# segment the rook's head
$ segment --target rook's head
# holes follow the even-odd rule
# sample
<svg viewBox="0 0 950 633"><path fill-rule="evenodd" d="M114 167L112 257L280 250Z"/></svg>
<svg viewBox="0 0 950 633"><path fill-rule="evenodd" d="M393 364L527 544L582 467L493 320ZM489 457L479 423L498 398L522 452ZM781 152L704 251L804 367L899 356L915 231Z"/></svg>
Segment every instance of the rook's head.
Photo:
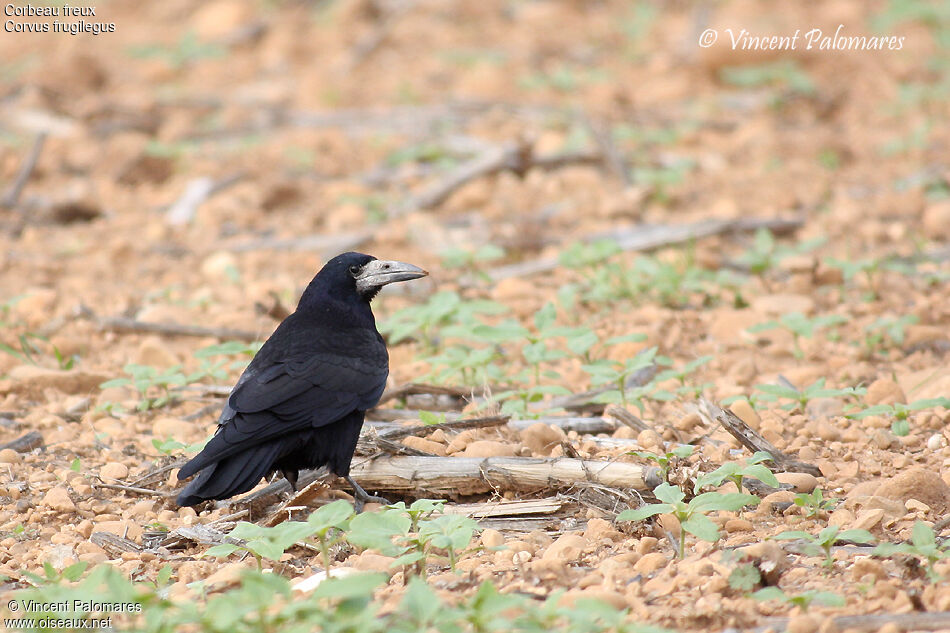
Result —
<svg viewBox="0 0 950 633"><path fill-rule="evenodd" d="M406 281L423 277L428 275L427 271L408 263L389 260L379 260L372 256L355 252L349 252L333 257L319 272L315 281L324 281L340 288L353 289L363 300L370 301L382 287L391 283Z"/></svg>

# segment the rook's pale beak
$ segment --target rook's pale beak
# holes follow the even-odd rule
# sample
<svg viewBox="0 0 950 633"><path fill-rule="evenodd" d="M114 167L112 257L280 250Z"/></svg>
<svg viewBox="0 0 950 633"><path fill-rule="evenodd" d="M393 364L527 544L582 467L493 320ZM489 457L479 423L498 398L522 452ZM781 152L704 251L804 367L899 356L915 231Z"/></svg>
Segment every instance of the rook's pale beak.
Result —
<svg viewBox="0 0 950 633"><path fill-rule="evenodd" d="M360 273L355 277L358 292L363 293L371 292L391 283L406 281L427 276L428 272L414 265L398 261L380 260L373 260L366 264Z"/></svg>

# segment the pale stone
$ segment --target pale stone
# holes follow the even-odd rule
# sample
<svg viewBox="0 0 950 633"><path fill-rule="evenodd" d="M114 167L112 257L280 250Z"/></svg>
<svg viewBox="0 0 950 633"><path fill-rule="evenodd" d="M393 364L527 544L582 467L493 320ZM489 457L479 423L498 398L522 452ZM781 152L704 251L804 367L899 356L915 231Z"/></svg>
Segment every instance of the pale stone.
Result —
<svg viewBox="0 0 950 633"><path fill-rule="evenodd" d="M233 253L221 250L208 255L202 262L200 268L203 275L211 280L220 281L227 281L236 270L238 264L237 259Z"/></svg>
<svg viewBox="0 0 950 633"><path fill-rule="evenodd" d="M155 367L160 370L164 370L179 364L180 362L179 358L169 347L166 340L161 339L156 336L149 336L141 342L136 352L135 361L137 364Z"/></svg>
<svg viewBox="0 0 950 633"><path fill-rule="evenodd" d="M168 416L163 416L156 419L152 422L152 433L155 438L163 441L169 438L169 437L178 441L184 441L189 438L195 429L195 425L176 417Z"/></svg>
<svg viewBox="0 0 950 633"><path fill-rule="evenodd" d="M494 548L503 546L505 541L503 535L496 530L488 528L482 531L480 537L482 545L487 548Z"/></svg>
<svg viewBox="0 0 950 633"><path fill-rule="evenodd" d="M898 384L889 378L880 378L871 383L868 387L864 400L869 405L903 403L907 402L906 396Z"/></svg>
<svg viewBox="0 0 950 633"><path fill-rule="evenodd" d="M854 521L851 525L851 529L857 529L870 530L878 524L884 516L884 510L880 509L868 509L859 513Z"/></svg>
<svg viewBox="0 0 950 633"><path fill-rule="evenodd" d="M654 572L663 567L667 564L667 557L663 554L659 552L654 552L643 555L634 565L634 569L639 573L644 574L649 574Z"/></svg>
<svg viewBox="0 0 950 633"><path fill-rule="evenodd" d="M99 474L101 478L112 480L123 480L128 476L129 470L126 465L118 462L111 462L104 465L100 470Z"/></svg>
<svg viewBox="0 0 950 633"><path fill-rule="evenodd" d="M13 449L6 448L1 450L0 451L0 463L7 464L15 464L20 462L22 458L20 454Z"/></svg>
<svg viewBox="0 0 950 633"><path fill-rule="evenodd" d="M729 409L745 423L754 430L759 430L761 425L761 418L749 402L745 399L740 399L729 405Z"/></svg>
<svg viewBox="0 0 950 633"><path fill-rule="evenodd" d="M574 560L578 558L587 545L587 541L581 536L575 533L568 533L562 535L551 545L547 549L541 557L545 560L555 559L564 560Z"/></svg>
<svg viewBox="0 0 950 633"><path fill-rule="evenodd" d="M771 316L777 316L793 312L798 312L807 315L814 311L815 304L813 299L809 296L794 294L774 294L770 295L764 295L757 297L752 300L751 307L757 312Z"/></svg>
<svg viewBox="0 0 950 633"><path fill-rule="evenodd" d="M940 513L945 512L950 504L950 487L943 480L938 473L919 467L914 467L888 480L884 480L876 492L877 495L904 502L908 499L913 498L919 500Z"/></svg>
<svg viewBox="0 0 950 633"><path fill-rule="evenodd" d="M514 446L502 442L487 440L479 440L468 444L462 454L464 457L478 457L482 458L495 457L512 457L516 455Z"/></svg>
<svg viewBox="0 0 950 633"><path fill-rule="evenodd" d="M58 486L51 489L45 494L41 503L46 506L54 510L61 512L73 512L76 508L74 503L69 496L68 491L63 486Z"/></svg>
<svg viewBox="0 0 950 633"><path fill-rule="evenodd" d="M538 422L528 427L520 432L520 436L523 443L534 453L542 455L549 455L552 448L558 445L564 440L565 436L563 430Z"/></svg>
<svg viewBox="0 0 950 633"><path fill-rule="evenodd" d="M415 436L410 436L402 440L403 444L410 448L429 453L442 457L446 456L446 446L428 439Z"/></svg>
<svg viewBox="0 0 950 633"><path fill-rule="evenodd" d="M776 473L775 475L779 482L785 484L789 484L793 486L793 490L798 493L810 493L818 486L818 482L817 478L810 474L806 473L797 473L788 472L784 473Z"/></svg>

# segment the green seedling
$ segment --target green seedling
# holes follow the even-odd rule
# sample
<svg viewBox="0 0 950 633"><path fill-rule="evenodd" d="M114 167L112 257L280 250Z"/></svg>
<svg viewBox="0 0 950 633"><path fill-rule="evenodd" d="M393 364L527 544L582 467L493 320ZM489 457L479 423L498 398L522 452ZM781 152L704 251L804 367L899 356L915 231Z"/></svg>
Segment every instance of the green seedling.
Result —
<svg viewBox="0 0 950 633"><path fill-rule="evenodd" d="M506 255L504 249L496 245L486 244L473 251L457 248L449 249L441 253L443 269L460 269L484 281L490 281L488 274L482 269L482 265L502 258Z"/></svg>
<svg viewBox="0 0 950 633"><path fill-rule="evenodd" d="M774 329L784 329L792 334L794 347L793 354L799 360L805 357L801 346L801 339L806 338L811 339L816 330L822 330L845 323L847 319L840 315L826 315L810 318L799 312L792 312L782 315L779 319L758 324L748 328L748 332L755 333L762 332Z"/></svg>
<svg viewBox="0 0 950 633"><path fill-rule="evenodd" d="M732 589L746 593L750 592L761 584L761 575L758 569L752 564L740 564L731 571L728 580L729 585Z"/></svg>
<svg viewBox="0 0 950 633"><path fill-rule="evenodd" d="M37 586L10 594L20 604L79 604L90 601L139 605L138 609L112 614L115 628L155 633L183 630L196 630L218 633L229 631L265 632L316 631L358 631L362 633L417 633L421 631L454 631L524 633L660 633L665 630L632 622L628 612L599 601L582 599L565 604L562 592L555 592L543 601L519 593L501 593L489 582L478 585L469 596L447 602L418 578L411 578L401 600L383 609L376 593L389 579L385 573L361 573L323 580L304 600L291 590L293 579L256 570L245 570L237 585L194 599L191 595L177 599L168 589L172 573L162 570L155 582L137 582L109 564L100 564L83 576L81 568L75 567L60 575L50 568L33 580ZM67 617L99 617L76 608ZM35 617L66 617L62 612L29 614ZM190 585L200 593L201 582Z"/></svg>
<svg viewBox="0 0 950 633"><path fill-rule="evenodd" d="M664 361L663 357L657 357L657 347L651 347L641 352L632 358L622 362L603 359L582 366L583 370L591 376L591 386L610 385L614 387L594 397L591 401L596 403L615 404L619 403L626 407L632 399L640 410L643 411L642 398L648 395L649 391L641 387L631 389L627 383L629 377L642 370ZM606 343L610 344L613 339L609 339ZM631 335L641 339L638 335Z"/></svg>
<svg viewBox="0 0 950 633"><path fill-rule="evenodd" d="M650 199L659 204L667 204L671 199L671 190L685 182L690 173L695 169L698 163L694 159L686 157L677 157L672 160L664 161L660 164L654 163L640 163L635 165L632 173L632 177L635 183L650 190Z"/></svg>
<svg viewBox="0 0 950 633"><path fill-rule="evenodd" d="M321 555L326 571L330 573L329 546L342 539L343 532L354 513L352 506L347 501L339 500L321 507L310 515L306 521L286 521L272 527L265 527L246 522L239 522L229 535L229 539L240 539L244 542L233 542L217 545L206 551L205 556L225 557L237 551L246 551L252 554L257 561L259 570L263 568L263 559L276 561L292 546L311 537L315 537L321 550Z"/></svg>
<svg viewBox="0 0 950 633"><path fill-rule="evenodd" d="M629 60L637 60L641 55L641 47L648 37L657 19L659 10L651 4L644 2L637 2L630 8L627 16L621 21L620 28L625 38L624 53Z"/></svg>
<svg viewBox="0 0 950 633"><path fill-rule="evenodd" d="M531 90L552 89L559 92L574 92L583 86L591 83L607 81L609 74L605 69L581 69L562 65L549 72L540 72L524 76L519 81L520 88Z"/></svg>
<svg viewBox="0 0 950 633"><path fill-rule="evenodd" d="M759 497L740 493L728 493L708 492L693 497L689 502L685 502L685 493L678 487L664 483L654 489L654 494L662 503L646 505L642 507L621 512L617 517L617 521L641 521L659 514L672 514L678 519L681 527L679 538L679 558L685 557L685 548L686 532L703 540L715 543L721 538L717 525L705 515L715 511L739 511L746 506L759 504Z"/></svg>
<svg viewBox="0 0 950 633"><path fill-rule="evenodd" d="M893 258L869 258L846 260L842 260L834 258L829 258L825 260L827 266L841 270L845 282L850 282L861 274L865 277L870 292L865 298L869 300L876 300L879 296L879 278L882 271L889 270L906 275L913 273L913 268Z"/></svg>
<svg viewBox="0 0 950 633"><path fill-rule="evenodd" d="M746 66L724 67L720 72L720 76L723 81L740 88L757 88L767 86L777 87L798 95L812 95L816 89L814 81L795 61L780 61L778 62Z"/></svg>
<svg viewBox="0 0 950 633"><path fill-rule="evenodd" d="M755 389L761 393L758 397L758 402L766 402L780 400L787 400L791 401L781 405L782 409L790 411L798 410L803 412L811 400L820 398L857 397L863 395L866 390L862 388L847 388L833 389L825 387L826 378L820 378L810 385L800 390L792 386L764 384L756 385Z"/></svg>
<svg viewBox="0 0 950 633"><path fill-rule="evenodd" d="M427 142L404 147L390 153L385 160L386 164L391 167L395 167L409 163L428 163L440 168L448 168L454 166L457 160L444 145L439 143Z"/></svg>
<svg viewBox="0 0 950 633"><path fill-rule="evenodd" d="M681 308L689 304L691 297L695 294L705 294L708 300L710 293L706 292L707 285L713 278L713 273L701 268L696 265L691 251L687 251L676 263L650 257L639 257L634 262L632 270L622 273L641 282L636 295L644 295L654 298L662 305L674 308Z"/></svg>
<svg viewBox="0 0 950 633"><path fill-rule="evenodd" d="M171 390L175 387L181 387L188 383L187 377L181 372L181 366L177 365L160 372L156 367L134 364L128 364L123 368L128 377L113 379L100 384L100 389L105 389L124 386L133 386L141 398L136 410L143 411L163 407L173 402L175 396Z"/></svg>
<svg viewBox="0 0 950 633"><path fill-rule="evenodd" d="M51 353L56 362L57 367L62 370L71 370L79 356L64 357L57 346L50 344L46 337L30 332L17 335L18 349L4 343L0 342L0 350L16 358L22 363L34 365L39 365L39 358L44 352L41 344L45 344L51 349Z"/></svg>
<svg viewBox="0 0 950 633"><path fill-rule="evenodd" d="M594 274L595 269L612 256L621 252L620 245L614 240L603 239L588 243L575 242L559 254L559 263L564 266L582 272L586 276Z"/></svg>
<svg viewBox="0 0 950 633"><path fill-rule="evenodd" d="M47 584L52 584L64 581L74 582L80 579L88 566L88 562L79 562L68 566L60 572L55 569L50 562L43 562L43 577L29 572L23 572L23 575L36 586Z"/></svg>
<svg viewBox="0 0 950 633"><path fill-rule="evenodd" d="M257 342L249 343L238 341L227 341L229 342L211 345L200 349L194 352L195 358L204 360L218 356L238 356L239 358L231 363L228 367L229 370L243 370L250 361L263 345L263 342Z"/></svg>
<svg viewBox="0 0 950 633"><path fill-rule="evenodd" d="M934 583L940 581L941 577L935 568L935 564L941 560L950 558L950 543L945 542L938 545L933 527L923 522L919 521L912 527L911 543L881 543L874 549L873 554L877 556L888 557L898 554L914 556L926 560L925 570L929 580Z"/></svg>
<svg viewBox="0 0 950 633"><path fill-rule="evenodd" d="M441 338L455 333L464 334L477 324L476 315L498 315L508 311L507 307L493 301L481 300L463 300L460 295L452 291L444 291L435 294L424 304L404 308L394 313L379 326L380 331L388 337L389 343L394 344L412 338L417 338L431 351L437 351L441 346ZM447 332L443 332L443 327L452 326Z"/></svg>
<svg viewBox="0 0 950 633"><path fill-rule="evenodd" d="M694 493L698 493L703 487L717 487L727 480L732 481L735 485L738 492L742 491L744 478L751 477L773 488L779 488L780 484L773 474L762 462L769 461L773 458L768 452L758 451L743 464L728 462L720 466L714 470L697 478L694 487Z"/></svg>
<svg viewBox="0 0 950 633"><path fill-rule="evenodd" d="M196 453L202 450L207 442L206 440L192 444L186 444L169 437L164 441L157 438L152 439L153 446L161 453L165 455L171 455L177 451L181 451L190 454Z"/></svg>
<svg viewBox="0 0 950 633"><path fill-rule="evenodd" d="M690 396L694 398L698 397L703 391L711 387L713 383L705 383L698 385L687 385L686 378L698 369L711 361L714 356L708 355L694 360L679 368L671 368L658 373L654 380L657 384L667 380L674 379L678 381L680 385L676 391L676 395Z"/></svg>
<svg viewBox="0 0 950 633"><path fill-rule="evenodd" d="M882 156L888 157L892 157L911 152L920 151L926 148L931 142L931 134L935 124L929 120L924 120L905 133L891 139L882 145L879 150Z"/></svg>
<svg viewBox="0 0 950 633"><path fill-rule="evenodd" d="M419 411L419 417L421 422L425 425L431 425L442 424L446 422L446 413L437 413L426 411Z"/></svg>
<svg viewBox="0 0 950 633"><path fill-rule="evenodd" d="M859 420L873 415L893 418L890 431L898 436L906 436L909 432L909 415L914 412L938 407L950 408L950 398L943 397L921 399L908 404L903 403L883 404L874 405L866 408L856 413L848 414L847 417Z"/></svg>
<svg viewBox="0 0 950 633"><path fill-rule="evenodd" d="M832 547L839 541L847 541L862 544L872 543L877 540L869 531L861 529L842 530L837 526L832 525L824 528L816 536L802 530L792 531L785 531L772 538L779 540L804 540L804 550L806 554L812 556L825 556L823 566L830 569L834 563Z"/></svg>
<svg viewBox="0 0 950 633"><path fill-rule="evenodd" d="M919 319L914 315L905 315L900 317L881 317L864 327L865 336L863 341L865 356L869 358L873 357L876 352L881 351L892 345L897 346L903 345L907 326L918 323Z"/></svg>
<svg viewBox="0 0 950 633"><path fill-rule="evenodd" d="M772 232L764 228L760 228L756 233L751 248L737 258L736 262L761 279L764 285L768 286L765 280L766 273L777 269L781 262L789 257L810 252L818 248L826 242L826 238L821 237L799 243L793 246L783 246L777 243Z"/></svg>
<svg viewBox="0 0 950 633"><path fill-rule="evenodd" d="M795 595L788 595L779 588L774 586L763 588L753 593L751 597L759 601L777 600L793 606L797 606L805 613L813 603L824 606L835 607L845 606L846 602L844 597L833 592L812 590Z"/></svg>
<svg viewBox="0 0 950 633"><path fill-rule="evenodd" d="M416 501L408 508L401 502L374 513L364 513L352 518L346 536L347 541L359 547L376 550L384 555L397 557L392 566L409 566L417 576L425 577L426 557L436 549L445 550L450 566L454 571L458 553L469 545L477 526L474 521L461 515L440 513L444 502L422 499Z"/></svg>
<svg viewBox="0 0 950 633"><path fill-rule="evenodd" d="M461 384L468 386L475 387L488 383L499 383L505 380L504 370L496 363L504 358L497 346L489 345L479 348L473 348L463 344L451 344L443 347L441 352L425 359L433 369L423 379L439 384L450 382L457 376L461 378Z"/></svg>
<svg viewBox="0 0 950 633"><path fill-rule="evenodd" d="M825 512L833 510L840 500L834 499L824 499L822 488L816 488L810 493L800 493L795 496L793 500L794 504L802 508L807 518L813 518L818 516Z"/></svg>
<svg viewBox="0 0 950 633"><path fill-rule="evenodd" d="M680 459L684 459L693 454L695 447L691 445L679 445L672 450L661 455L647 451L635 451L628 453L649 461L655 462L658 466L660 479L665 482L667 481L670 468Z"/></svg>
<svg viewBox="0 0 950 633"><path fill-rule="evenodd" d="M226 54L226 49L219 45L200 41L194 31L186 31L174 46L168 47L156 44L150 44L132 47L129 52L131 56L144 59L153 58L163 59L173 68L177 69L202 59L221 58Z"/></svg>

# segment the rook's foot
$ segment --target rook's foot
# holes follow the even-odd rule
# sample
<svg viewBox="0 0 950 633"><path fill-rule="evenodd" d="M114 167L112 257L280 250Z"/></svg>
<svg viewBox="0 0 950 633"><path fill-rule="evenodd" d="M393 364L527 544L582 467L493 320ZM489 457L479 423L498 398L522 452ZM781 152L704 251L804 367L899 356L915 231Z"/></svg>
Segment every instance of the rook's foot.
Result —
<svg viewBox="0 0 950 633"><path fill-rule="evenodd" d="M348 475L343 478L354 488L355 507L356 513L361 513L366 503L379 503L383 505L389 505L390 501L382 497L369 495L367 492Z"/></svg>

